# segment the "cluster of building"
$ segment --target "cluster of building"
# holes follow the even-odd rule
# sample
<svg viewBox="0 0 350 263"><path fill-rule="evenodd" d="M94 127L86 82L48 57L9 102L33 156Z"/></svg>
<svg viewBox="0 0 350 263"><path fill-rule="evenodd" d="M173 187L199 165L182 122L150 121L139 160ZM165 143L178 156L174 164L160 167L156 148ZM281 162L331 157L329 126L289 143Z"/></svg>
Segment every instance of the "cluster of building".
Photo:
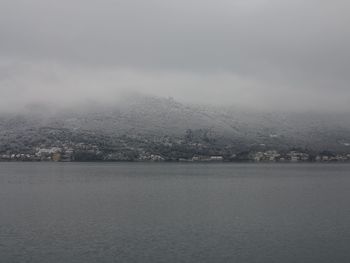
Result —
<svg viewBox="0 0 350 263"><path fill-rule="evenodd" d="M62 148L54 147L50 148L36 148L34 153L9 153L0 155L0 160L7 161L72 161L74 160L73 155L73 149L67 149L63 150Z"/></svg>
<svg viewBox="0 0 350 263"><path fill-rule="evenodd" d="M268 162L266 161L275 162L343 162L350 161L350 154L335 154L327 152L320 153L316 155L298 151L292 151L285 153L280 153L274 150L269 150L271 151L258 152L251 154L251 160L258 162Z"/></svg>
<svg viewBox="0 0 350 263"><path fill-rule="evenodd" d="M143 155L139 155L137 159L139 161L165 161L166 159L160 155L158 154L141 154Z"/></svg>
<svg viewBox="0 0 350 263"><path fill-rule="evenodd" d="M0 155L0 161L51 161L60 162L83 161L151 161L155 162L168 161L193 162L221 162L225 161L236 162L240 162L244 161L251 162L346 162L350 161L350 153L346 154L336 154L326 151L318 154L314 154L306 151L299 151L295 150L284 152L280 152L276 150L242 152L235 154L231 152L219 152L215 155L205 154L192 154L190 149L186 154L186 158L183 157L183 153L177 153L171 150L171 157L168 152L156 151L146 148L128 147L111 150L106 151L93 144L83 143L67 143L53 147L49 147L42 145L36 147L29 153L15 153L7 152Z"/></svg>
<svg viewBox="0 0 350 263"><path fill-rule="evenodd" d="M224 157L222 156L214 155L216 156L195 156L190 159L191 161L196 162L220 162L224 161ZM181 159L180 160L181 162Z"/></svg>
<svg viewBox="0 0 350 263"><path fill-rule="evenodd" d="M292 162L302 162L311 161L311 156L307 153L295 151L291 151L287 153L283 154L282 154L275 150L268 150L270 151L261 152L257 152L252 154L251 159L256 162L271 161L273 162L278 161L283 162L287 161Z"/></svg>
<svg viewBox="0 0 350 263"><path fill-rule="evenodd" d="M315 159L316 162L345 162L350 161L350 154L346 154L340 155L342 154L338 154L336 155L331 155L333 156L325 155L317 155Z"/></svg>
<svg viewBox="0 0 350 263"><path fill-rule="evenodd" d="M94 152L98 151L98 147L93 145L89 145L82 143L73 145L69 144L64 144L58 147L57 146L53 147L41 146L36 147L29 153L14 153L8 152L0 155L0 160L5 161L53 161L60 162L58 161L66 162L75 161L75 153L78 151L86 151L86 152L90 151Z"/></svg>

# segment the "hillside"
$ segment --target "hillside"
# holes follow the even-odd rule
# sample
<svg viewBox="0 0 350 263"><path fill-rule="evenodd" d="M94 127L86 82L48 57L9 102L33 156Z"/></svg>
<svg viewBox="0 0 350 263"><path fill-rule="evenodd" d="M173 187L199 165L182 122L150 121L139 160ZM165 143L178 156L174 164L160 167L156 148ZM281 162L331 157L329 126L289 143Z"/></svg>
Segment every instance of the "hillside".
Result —
<svg viewBox="0 0 350 263"><path fill-rule="evenodd" d="M0 118L0 153L31 153L37 148L47 148L73 144L86 143L97 146L102 150L109 152L128 151L136 151L149 152L155 144L167 144L169 153L175 144L180 142L184 145L196 143L213 149L213 153L218 153L219 149L229 148L232 154L248 150L288 150L294 148L307 149L314 152L326 150L344 153L350 152L350 120L346 114L296 113L270 113L238 110L233 107L219 107L200 105L188 105L166 98L136 96L127 98L116 105L99 105L61 110L52 113L44 107L39 107L20 114L3 114Z"/></svg>

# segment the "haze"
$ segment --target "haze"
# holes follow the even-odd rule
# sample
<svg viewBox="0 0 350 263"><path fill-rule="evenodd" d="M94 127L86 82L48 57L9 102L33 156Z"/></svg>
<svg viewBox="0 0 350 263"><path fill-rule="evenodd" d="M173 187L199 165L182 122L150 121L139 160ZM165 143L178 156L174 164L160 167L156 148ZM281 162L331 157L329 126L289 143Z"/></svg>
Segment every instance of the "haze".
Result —
<svg viewBox="0 0 350 263"><path fill-rule="evenodd" d="M116 103L124 93L135 93L171 97L184 102L223 105L233 105L258 109L301 111L349 111L350 84L350 2L345 0L214 0L147 0L101 0L97 1L81 0L0 0L0 111L22 109L26 104L43 103L64 107L89 101L99 103Z"/></svg>

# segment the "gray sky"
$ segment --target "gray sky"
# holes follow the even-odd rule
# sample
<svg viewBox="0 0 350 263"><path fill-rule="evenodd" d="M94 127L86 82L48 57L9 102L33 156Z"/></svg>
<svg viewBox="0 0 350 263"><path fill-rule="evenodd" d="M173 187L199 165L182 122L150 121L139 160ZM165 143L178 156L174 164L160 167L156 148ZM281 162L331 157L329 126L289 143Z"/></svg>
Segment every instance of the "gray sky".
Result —
<svg viewBox="0 0 350 263"><path fill-rule="evenodd" d="M132 92L169 96L182 101L200 103L227 104L277 110L281 109L300 110L328 110L350 111L350 1L344 0L146 0L0 0L0 109L20 108L25 104L44 101L52 104L67 105L87 100L114 103L123 93Z"/></svg>

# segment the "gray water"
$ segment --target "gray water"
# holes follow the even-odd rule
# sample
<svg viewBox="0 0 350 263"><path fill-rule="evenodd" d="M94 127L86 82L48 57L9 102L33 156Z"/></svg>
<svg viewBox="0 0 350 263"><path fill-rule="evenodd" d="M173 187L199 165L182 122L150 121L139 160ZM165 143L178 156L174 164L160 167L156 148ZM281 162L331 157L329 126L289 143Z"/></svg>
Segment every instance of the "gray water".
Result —
<svg viewBox="0 0 350 263"><path fill-rule="evenodd" d="M0 263L12 262L140 262L144 263L165 262L169 263L192 262L269 262L318 262L350 262L350 166L339 164L270 165L240 164L163 164L123 163L112 164L80 163L0 163Z"/></svg>

